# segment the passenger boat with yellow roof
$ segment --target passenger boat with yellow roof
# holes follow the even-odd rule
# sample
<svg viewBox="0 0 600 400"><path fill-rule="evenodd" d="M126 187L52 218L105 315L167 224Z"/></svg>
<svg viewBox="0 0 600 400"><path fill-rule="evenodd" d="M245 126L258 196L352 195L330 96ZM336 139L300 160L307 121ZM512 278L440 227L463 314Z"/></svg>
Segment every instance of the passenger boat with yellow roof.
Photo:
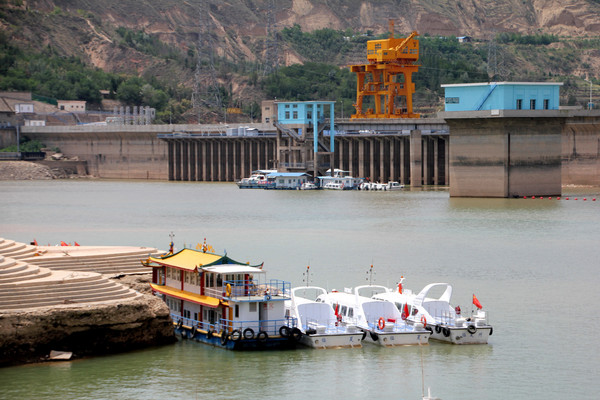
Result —
<svg viewBox="0 0 600 400"><path fill-rule="evenodd" d="M296 320L285 316L285 301L291 299L291 282L273 279L267 280L262 264L253 266L233 260L226 255L219 255L207 252L205 244L203 251L184 249L174 254L170 252L162 256L149 258L142 263L153 269L151 286L154 294L162 298L169 307L176 333L182 337L233 350L248 349L295 348L303 334L296 326Z"/></svg>

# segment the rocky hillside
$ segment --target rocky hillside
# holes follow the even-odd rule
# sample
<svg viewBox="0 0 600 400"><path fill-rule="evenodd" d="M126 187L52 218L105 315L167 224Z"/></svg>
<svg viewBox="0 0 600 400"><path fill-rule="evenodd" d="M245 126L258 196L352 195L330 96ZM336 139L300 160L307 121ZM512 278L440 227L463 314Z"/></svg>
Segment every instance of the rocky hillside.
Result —
<svg viewBox="0 0 600 400"><path fill-rule="evenodd" d="M422 34L468 36L486 38L496 33L507 31L525 34L546 33L575 37L600 35L600 2L591 0L508 0L459 2L448 0L263 0L191 0L183 2L175 0L143 0L139 1L85 0L74 2L66 0L4 0L2 4L1 29L24 45L39 49L50 46L67 55L81 56L92 64L108 71L125 72L151 70L160 75L169 76L170 72L168 62L157 63L154 57L121 45L116 29L121 27L157 36L163 42L178 49L184 54L196 46L199 32L209 32L216 45L218 55L238 60L243 59L252 61L263 56L267 22L270 12L279 29L299 24L305 32L323 28L380 33L387 31L389 18L396 20L396 32L407 32L416 30ZM293 55L288 55L287 59L294 59Z"/></svg>
<svg viewBox="0 0 600 400"><path fill-rule="evenodd" d="M86 63L109 72L140 75L148 79L157 79L171 86L181 85L189 90L193 87L197 47L214 49L214 56L231 61L233 68L244 68L244 75L249 76L249 69L259 75L266 57L267 25L276 31L299 24L303 32L326 28L345 31L349 34L366 33L380 34L387 32L389 19L394 19L397 34L417 30L421 35L440 36L471 36L477 40L486 41L502 32L516 32L526 35L552 34L560 36L561 42L552 46L563 48L575 47L569 40L597 40L600 35L600 0L497 0L493 1L409 0L195 0L149 0L129 1L107 0L0 0L0 30L14 45L39 51L52 51L62 56L74 56ZM260 101L261 93L243 93L257 90L236 71L221 69L215 72L220 84L237 97ZM600 68L600 50L595 46L589 46L576 54L584 68L566 73L581 76ZM279 37L276 51L282 64L303 63L305 59ZM537 67L516 55L513 60L513 69L528 70ZM565 75L565 71L543 71L552 76Z"/></svg>

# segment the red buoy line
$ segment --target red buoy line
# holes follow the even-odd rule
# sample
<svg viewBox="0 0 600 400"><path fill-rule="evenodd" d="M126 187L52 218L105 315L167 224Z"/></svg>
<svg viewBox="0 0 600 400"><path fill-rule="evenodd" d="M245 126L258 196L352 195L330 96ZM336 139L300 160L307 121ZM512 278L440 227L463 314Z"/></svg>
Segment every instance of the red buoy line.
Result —
<svg viewBox="0 0 600 400"><path fill-rule="evenodd" d="M537 196L533 196L527 197L529 196L523 196L523 199L543 199L546 197L542 196L536 197ZM553 199L560 200L570 200L570 197L566 197L562 198L559 196L557 196ZM588 201L588 197L584 197L580 199L583 201ZM554 198L551 196L547 197L546 198L547 199L551 200ZM596 198L594 197L589 200L595 202ZM574 200L579 200L578 196L571 199Z"/></svg>

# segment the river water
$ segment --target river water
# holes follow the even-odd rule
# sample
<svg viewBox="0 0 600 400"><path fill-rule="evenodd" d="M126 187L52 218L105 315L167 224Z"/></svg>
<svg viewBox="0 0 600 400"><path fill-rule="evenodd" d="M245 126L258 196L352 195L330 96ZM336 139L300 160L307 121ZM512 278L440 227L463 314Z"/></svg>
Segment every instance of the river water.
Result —
<svg viewBox="0 0 600 400"><path fill-rule="evenodd" d="M422 381L441 399L596 399L600 397L600 320L597 307L600 302L600 191L596 188L564 188L562 199L450 199L447 190L420 190L396 192L278 191L240 190L232 183L65 181L0 182L0 237L26 242L36 239L41 244L77 241L80 245L129 245L167 248L171 231L177 248L194 247L205 239L218 251L240 261L264 262L269 277L291 281L293 286L306 284L306 265L311 267L310 283L332 289L367 284L369 266L374 265L373 283L392 286L404 275L405 287L417 291L430 282L448 282L454 285L453 302L470 311L472 294L477 294L495 329L488 345L462 346L434 343L420 347L381 348L366 344L362 349L261 352L231 352L188 341L136 352L50 364L30 365L0 369L0 398L5 399L304 399L351 398L421 399Z"/></svg>

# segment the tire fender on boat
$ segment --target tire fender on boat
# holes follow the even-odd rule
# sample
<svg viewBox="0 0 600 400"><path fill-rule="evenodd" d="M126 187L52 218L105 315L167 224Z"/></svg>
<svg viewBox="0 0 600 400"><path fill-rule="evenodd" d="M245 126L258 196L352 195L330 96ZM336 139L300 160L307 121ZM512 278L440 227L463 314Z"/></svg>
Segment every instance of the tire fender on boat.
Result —
<svg viewBox="0 0 600 400"><path fill-rule="evenodd" d="M228 335L226 331L222 331L221 333L221 337L220 341L222 346L225 346L227 344L228 340Z"/></svg>
<svg viewBox="0 0 600 400"><path fill-rule="evenodd" d="M191 336L192 338L195 337L195 336L197 332L197 327L195 326L194 325L191 331Z"/></svg>
<svg viewBox="0 0 600 400"><path fill-rule="evenodd" d="M208 339L212 338L214 332L209 328L207 331L207 334L206 335Z"/></svg>
<svg viewBox="0 0 600 400"><path fill-rule="evenodd" d="M252 328L247 328L243 331L243 335L245 339L249 340L254 339L255 334Z"/></svg>
<svg viewBox="0 0 600 400"><path fill-rule="evenodd" d="M436 325L435 328L435 332L439 334L441 332L442 328L440 325Z"/></svg>
<svg viewBox="0 0 600 400"><path fill-rule="evenodd" d="M378 321L378 326L379 330L383 330L385 327L385 319L382 317L380 317Z"/></svg>
<svg viewBox="0 0 600 400"><path fill-rule="evenodd" d="M291 330L291 337L292 337L294 341L298 342L301 338L302 336L302 332L299 328L295 327Z"/></svg>
<svg viewBox="0 0 600 400"><path fill-rule="evenodd" d="M450 333L450 329L447 327L443 327L442 330L444 337L449 337L451 332Z"/></svg>
<svg viewBox="0 0 600 400"><path fill-rule="evenodd" d="M288 326L282 325L279 329L279 333L282 337L286 338L290 336L290 329Z"/></svg>
<svg viewBox="0 0 600 400"><path fill-rule="evenodd" d="M373 341L377 342L378 340L378 334L374 332L370 332L370 336Z"/></svg>
<svg viewBox="0 0 600 400"><path fill-rule="evenodd" d="M263 331L260 331L257 335L257 341L260 343L266 343L267 339L268 341L268 336L267 332Z"/></svg>
<svg viewBox="0 0 600 400"><path fill-rule="evenodd" d="M177 329L181 329L183 324L183 323L182 319L180 319L177 324L177 326L176 324Z"/></svg>
<svg viewBox="0 0 600 400"><path fill-rule="evenodd" d="M490 327L489 337L490 336L493 334L493 327Z"/></svg>
<svg viewBox="0 0 600 400"><path fill-rule="evenodd" d="M363 334L361 340L362 341L364 341L365 337L366 339L367 331L365 330L363 330Z"/></svg>
<svg viewBox="0 0 600 400"><path fill-rule="evenodd" d="M476 329L475 325L472 324L467 327L467 331L471 334L475 334L477 330L477 327Z"/></svg>
<svg viewBox="0 0 600 400"><path fill-rule="evenodd" d="M240 340L242 336L242 332L238 329L236 329L232 331L230 336L232 340L237 342L238 341Z"/></svg>

